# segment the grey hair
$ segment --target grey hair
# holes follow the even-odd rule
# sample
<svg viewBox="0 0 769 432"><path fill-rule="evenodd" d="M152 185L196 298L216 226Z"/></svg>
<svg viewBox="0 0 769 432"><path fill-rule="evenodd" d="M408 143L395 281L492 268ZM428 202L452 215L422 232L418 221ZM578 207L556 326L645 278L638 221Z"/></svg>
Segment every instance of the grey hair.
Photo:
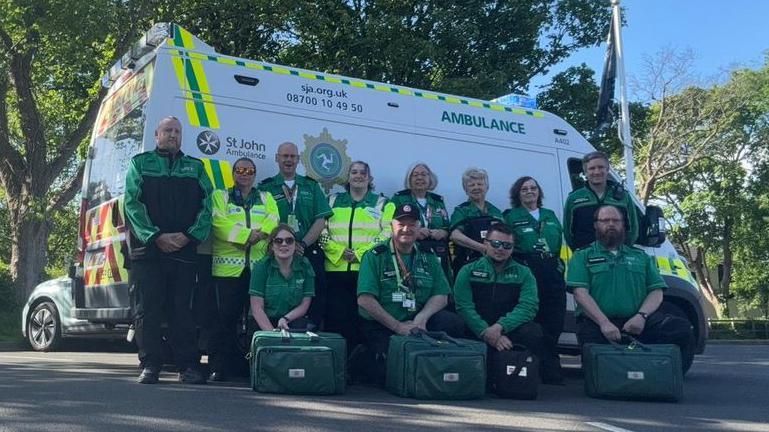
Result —
<svg viewBox="0 0 769 432"><path fill-rule="evenodd" d="M487 187L489 184L488 179L488 175L486 170L480 168L476 168L467 168L462 175L462 186L466 191L465 186L470 180L483 180Z"/></svg>
<svg viewBox="0 0 769 432"><path fill-rule="evenodd" d="M421 166L425 168L428 172L430 180L427 189L429 191L434 191L438 184L438 177L425 162L418 161L409 166L404 181L404 189L411 189L410 180L412 174L415 169Z"/></svg>

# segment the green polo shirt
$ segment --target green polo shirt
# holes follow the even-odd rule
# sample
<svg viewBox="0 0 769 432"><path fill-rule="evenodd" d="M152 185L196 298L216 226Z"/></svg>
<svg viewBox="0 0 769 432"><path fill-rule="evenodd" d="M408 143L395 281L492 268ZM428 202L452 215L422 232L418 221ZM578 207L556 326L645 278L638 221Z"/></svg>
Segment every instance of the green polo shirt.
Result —
<svg viewBox="0 0 769 432"><path fill-rule="evenodd" d="M358 279L357 295L369 294L375 297L386 312L399 321L411 320L424 306L431 297L438 295L450 295L450 287L437 258L434 254L420 251L415 246L412 254L402 256L405 264L410 267L410 271L414 280L416 303L416 311L412 312L398 301L393 301L393 294L399 291L395 267L392 242L388 241L380 244L365 254L361 263ZM359 308L359 313L365 319L374 320L363 308Z"/></svg>
<svg viewBox="0 0 769 432"><path fill-rule="evenodd" d="M537 252L549 252L559 257L562 244L562 236L563 232L562 227L556 215L552 210L544 208L539 209L540 215L537 221L524 206L508 209L504 213L505 222L510 226L514 233L515 239L515 252L527 254Z"/></svg>
<svg viewBox="0 0 769 432"><path fill-rule="evenodd" d="M488 201L485 202L485 212L482 212L475 204L470 201L466 201L455 208L450 219L450 230L458 229L464 233L467 228L465 223L468 219L483 216L490 216L500 221L504 221L504 218L500 210Z"/></svg>
<svg viewBox="0 0 769 432"><path fill-rule="evenodd" d="M597 241L589 246L576 252L569 262L566 283L571 292L575 288L586 288L603 313L610 318L628 318L637 313L649 293L657 289L666 289L667 287L651 257L642 250L624 245L619 248L615 254L608 250ZM583 311L578 307L576 311L577 315L581 315Z"/></svg>
<svg viewBox="0 0 769 432"><path fill-rule="evenodd" d="M287 280L280 271L278 262L272 256L268 256L253 265L249 292L251 296L263 297L265 305L265 311L270 320L282 317L300 304L305 297L313 297L315 293L315 274L309 261L304 257L294 257L292 264L292 274Z"/></svg>
<svg viewBox="0 0 769 432"><path fill-rule="evenodd" d="M296 217L298 222L297 239L301 240L315 221L320 218L328 218L332 213L325 195L318 184L314 179L299 175L295 175L294 206L286 195L287 187L284 187L284 178L280 173L264 180L258 186L258 190L270 192L277 203L281 223L288 223L289 215L293 213Z"/></svg>
<svg viewBox="0 0 769 432"><path fill-rule="evenodd" d="M474 334L479 337L484 330L496 323L501 325L505 334L524 324L533 320L538 310L538 296L536 280L528 268L510 259L501 272L497 274L492 259L484 257L462 267L457 276L454 287L454 297L457 311ZM489 315L497 317L495 322L489 322L483 318Z"/></svg>
<svg viewBox="0 0 769 432"><path fill-rule="evenodd" d="M411 204L419 209L422 226L425 226L430 229L441 229L448 230L449 226L449 216L442 196L428 191L426 198L426 203L423 208L408 188L398 192L392 197L391 202L397 207L404 204Z"/></svg>

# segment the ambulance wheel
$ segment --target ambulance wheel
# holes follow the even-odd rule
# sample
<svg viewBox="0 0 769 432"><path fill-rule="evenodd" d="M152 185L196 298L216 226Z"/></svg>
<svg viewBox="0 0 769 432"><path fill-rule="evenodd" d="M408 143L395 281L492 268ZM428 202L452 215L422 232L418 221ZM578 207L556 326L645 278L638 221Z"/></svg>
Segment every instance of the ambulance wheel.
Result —
<svg viewBox="0 0 769 432"><path fill-rule="evenodd" d="M690 319L681 307L669 301L664 301L659 310L670 315L682 318L692 325ZM689 370L693 364L694 354L694 335L689 342L688 349L683 350L681 354L682 367L684 376Z"/></svg>
<svg viewBox="0 0 769 432"><path fill-rule="evenodd" d="M63 339L61 331L60 317L57 308L52 302L45 301L36 305L30 313L27 320L27 339L31 347L34 351L47 352L54 351L60 347Z"/></svg>

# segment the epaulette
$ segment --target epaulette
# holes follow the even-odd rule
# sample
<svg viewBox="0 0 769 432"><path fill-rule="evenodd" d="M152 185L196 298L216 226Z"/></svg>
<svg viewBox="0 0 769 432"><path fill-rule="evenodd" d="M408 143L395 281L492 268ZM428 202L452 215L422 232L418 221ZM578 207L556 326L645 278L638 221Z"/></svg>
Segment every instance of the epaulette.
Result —
<svg viewBox="0 0 769 432"><path fill-rule="evenodd" d="M463 203L458 205L457 207L468 207L472 205L472 202L468 200L468 201L463 202Z"/></svg>
<svg viewBox="0 0 769 432"><path fill-rule="evenodd" d="M312 183L317 183L319 182L315 179L309 176L300 176L303 177L305 179L306 179ZM298 174L297 177L299 177Z"/></svg>
<svg viewBox="0 0 769 432"><path fill-rule="evenodd" d="M441 202L445 201L444 200L443 196L440 195L433 192L428 192L428 196L429 196L435 200Z"/></svg>
<svg viewBox="0 0 769 432"><path fill-rule="evenodd" d="M411 194L411 193L410 189L405 189L395 193L393 196L407 196Z"/></svg>
<svg viewBox="0 0 769 432"><path fill-rule="evenodd" d="M272 183L275 178L276 177L267 177L259 183L259 186L265 186L271 183Z"/></svg>
<svg viewBox="0 0 769 432"><path fill-rule="evenodd" d="M387 243L381 243L370 250L376 255L378 255L383 253L389 250Z"/></svg>

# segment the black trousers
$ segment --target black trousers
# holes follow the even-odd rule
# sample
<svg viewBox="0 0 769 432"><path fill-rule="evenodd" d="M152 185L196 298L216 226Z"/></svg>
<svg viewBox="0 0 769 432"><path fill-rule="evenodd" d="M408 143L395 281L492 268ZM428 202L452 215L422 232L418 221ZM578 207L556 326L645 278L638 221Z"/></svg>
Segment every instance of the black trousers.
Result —
<svg viewBox="0 0 769 432"><path fill-rule="evenodd" d="M656 344L675 344L679 346L684 362L691 358L694 347L694 338L690 323L686 319L657 311L648 316L642 333L636 337L641 343ZM586 343L609 344L608 340L604 337L598 325L590 319L581 315L577 320L577 337L581 348ZM629 318L614 318L609 320L620 330ZM688 369L688 365L684 364L684 370Z"/></svg>
<svg viewBox="0 0 769 432"><path fill-rule="evenodd" d="M315 293L307 315L312 324L318 329L322 329L323 318L326 311L327 288L325 266L325 255L322 249L316 243L307 247L303 255L307 257L311 264L315 274Z"/></svg>
<svg viewBox="0 0 769 432"><path fill-rule="evenodd" d="M131 263L130 276L131 295L134 306L134 317L137 343L139 350L139 360L143 367L161 368L163 362L162 323L167 322L169 329L169 340L175 364L182 370L199 365L199 353L196 340L195 326L192 310L192 294L196 285L196 272L194 263L177 261L166 258L151 260L136 260Z"/></svg>
<svg viewBox="0 0 769 432"><path fill-rule="evenodd" d="M354 271L348 272L326 272L326 279L327 288L326 309L324 320L324 330L328 332L339 333L347 340L348 354L362 341L357 301L357 284L358 272Z"/></svg>
<svg viewBox="0 0 769 432"><path fill-rule="evenodd" d="M376 385L383 386L385 382L386 370L386 358L389 347L390 337L396 333L373 320L361 319L363 336L367 354L366 359L358 359L368 365L363 372L366 376L365 379ZM441 310L433 315L426 324L427 330L432 331L442 331L453 337L462 337L464 332L464 322L457 314L445 310Z"/></svg>
<svg viewBox="0 0 769 432"><path fill-rule="evenodd" d="M216 314L212 324L211 338L208 345L209 363L214 371L230 373L236 362L244 355L239 347L238 340L238 327L249 300L248 293L251 272L245 268L239 277L214 277L215 301Z"/></svg>
<svg viewBox="0 0 769 432"><path fill-rule="evenodd" d="M540 255L529 255L525 259L537 282L539 302L539 309L534 321L541 326L543 334L543 351L540 358L542 375L544 379L558 379L561 375L561 366L557 348L558 341L564 326L566 303L566 292L563 274L560 268L560 260L556 257L544 257Z"/></svg>

